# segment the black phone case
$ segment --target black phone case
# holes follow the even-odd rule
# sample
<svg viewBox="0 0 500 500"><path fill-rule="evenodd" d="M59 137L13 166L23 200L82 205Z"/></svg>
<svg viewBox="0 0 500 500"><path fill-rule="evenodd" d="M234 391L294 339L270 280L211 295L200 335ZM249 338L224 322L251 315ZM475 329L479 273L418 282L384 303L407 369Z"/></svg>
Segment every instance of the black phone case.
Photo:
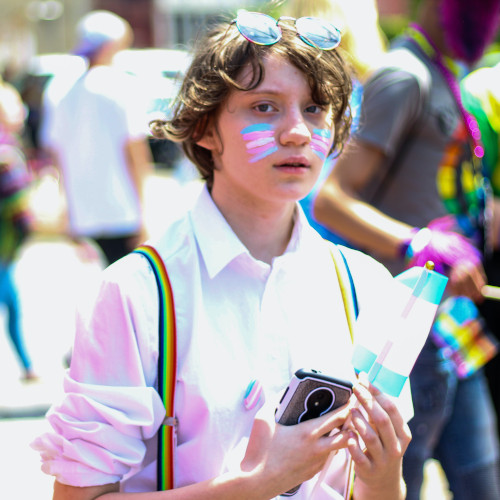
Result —
<svg viewBox="0 0 500 500"><path fill-rule="evenodd" d="M275 418L277 422L283 425L293 425L322 415L346 404L352 393L352 382L329 376L315 370L308 370L301 369L296 372L284 393L276 410Z"/></svg>

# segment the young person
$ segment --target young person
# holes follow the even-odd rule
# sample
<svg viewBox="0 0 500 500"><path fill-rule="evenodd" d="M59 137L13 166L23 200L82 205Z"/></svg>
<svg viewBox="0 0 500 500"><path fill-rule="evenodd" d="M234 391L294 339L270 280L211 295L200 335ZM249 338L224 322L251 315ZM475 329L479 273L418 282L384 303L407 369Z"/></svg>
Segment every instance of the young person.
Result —
<svg viewBox="0 0 500 500"><path fill-rule="evenodd" d="M419 0L416 20L393 44L386 61L371 77L364 87L360 126L317 196L314 209L319 222L382 261L395 274L430 257L438 269L449 276L447 292L433 329L410 377L416 416L409 423L413 438L404 457L403 465L409 500L419 500L425 461L433 457L441 462L455 500L477 498L484 500L500 498L499 471L499 448L494 411L483 371L477 367L491 355L486 336L482 337L484 325L476 307L483 301L482 288L485 284L484 255L491 251L487 212L489 202L481 169L483 151L476 122L464 109L457 80L460 68L477 60L494 37L498 25L500 0L484 0L473 5L466 0ZM455 348L465 344L463 351Z"/></svg>
<svg viewBox="0 0 500 500"><path fill-rule="evenodd" d="M33 446L42 453L44 471L56 476L54 499L114 499L137 491L131 498L200 499L271 499L303 483L294 498L308 498L315 483L312 479L325 465L331 452L339 450L325 479L329 488L322 498L343 498L347 470L345 450L351 454L355 469L354 494L355 499L403 499L402 458L411 436L396 404L368 384L355 384L354 393L363 410L345 408L290 427L275 424L272 415L294 371L307 366L341 378L356 379L350 362L352 343L330 246L308 224L297 202L315 183L328 152L341 146L349 129L348 103L352 84L343 61L336 49L341 35L335 27L320 20L277 20L261 14L241 12L235 22L222 23L211 30L200 42L180 92L180 97L171 122L154 124L155 133L179 140L207 183L194 207L153 243L165 264L173 288L177 334L175 489L155 493L157 435L166 413L157 391L159 302L156 282L147 259L134 252L105 269L102 286L91 316L78 325L72 362L65 383L66 397L47 415L54 431L37 439ZM362 253L343 249L354 281L361 316L379 310L392 277L383 266ZM259 381L262 396L252 405L245 396L254 379Z"/></svg>

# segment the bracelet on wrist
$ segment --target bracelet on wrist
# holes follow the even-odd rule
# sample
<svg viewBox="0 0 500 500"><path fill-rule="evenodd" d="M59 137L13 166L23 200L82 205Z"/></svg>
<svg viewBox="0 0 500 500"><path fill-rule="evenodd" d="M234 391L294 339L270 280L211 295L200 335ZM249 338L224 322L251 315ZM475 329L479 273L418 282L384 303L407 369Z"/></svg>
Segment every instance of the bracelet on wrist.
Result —
<svg viewBox="0 0 500 500"><path fill-rule="evenodd" d="M405 259L407 256L410 247L415 237L420 231L420 229L416 227L415 227L411 230L410 235L410 237L403 241L400 245L398 249L398 256L401 258Z"/></svg>

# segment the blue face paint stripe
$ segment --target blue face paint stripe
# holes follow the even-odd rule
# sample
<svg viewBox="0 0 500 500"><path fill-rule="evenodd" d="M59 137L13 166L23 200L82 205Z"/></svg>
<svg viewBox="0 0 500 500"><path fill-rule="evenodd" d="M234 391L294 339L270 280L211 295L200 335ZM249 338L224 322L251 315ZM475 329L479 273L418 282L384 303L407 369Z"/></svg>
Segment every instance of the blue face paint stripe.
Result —
<svg viewBox="0 0 500 500"><path fill-rule="evenodd" d="M331 131L328 129L313 129L313 133L322 137L329 139L331 138Z"/></svg>
<svg viewBox="0 0 500 500"><path fill-rule="evenodd" d="M278 149L276 146L267 150L256 156L253 156L250 160L251 163L258 161L275 152L279 150Z"/></svg>
<svg viewBox="0 0 500 500"><path fill-rule="evenodd" d="M248 126L241 130L241 134L243 134L258 131L267 131L272 130L273 127L269 124L256 124Z"/></svg>

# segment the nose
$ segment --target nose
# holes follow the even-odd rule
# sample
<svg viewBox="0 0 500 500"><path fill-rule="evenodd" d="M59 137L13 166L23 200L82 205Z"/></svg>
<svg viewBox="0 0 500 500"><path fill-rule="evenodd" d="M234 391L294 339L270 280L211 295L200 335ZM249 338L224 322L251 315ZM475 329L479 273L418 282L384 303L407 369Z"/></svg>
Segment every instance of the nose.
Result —
<svg viewBox="0 0 500 500"><path fill-rule="evenodd" d="M280 133L279 140L282 145L305 145L309 143L311 139L311 133L302 113L300 110L293 110L285 115L284 118Z"/></svg>

